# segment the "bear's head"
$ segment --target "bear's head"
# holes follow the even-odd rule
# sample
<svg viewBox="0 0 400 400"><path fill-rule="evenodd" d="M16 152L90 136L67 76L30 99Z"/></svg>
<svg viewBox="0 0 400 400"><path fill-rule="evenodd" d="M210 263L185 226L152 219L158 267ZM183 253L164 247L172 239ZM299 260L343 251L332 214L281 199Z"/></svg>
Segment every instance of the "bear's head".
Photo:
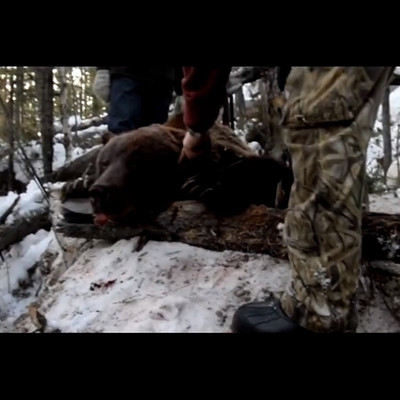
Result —
<svg viewBox="0 0 400 400"><path fill-rule="evenodd" d="M129 213L139 215L158 210L166 205L173 199L174 195L179 188L179 175L178 160L181 150L184 131L175 130L159 125L151 125L124 134L116 135L108 134L103 137L104 145L97 158L96 171L96 179L90 190L95 218L95 223L102 225L111 220L120 220Z"/></svg>

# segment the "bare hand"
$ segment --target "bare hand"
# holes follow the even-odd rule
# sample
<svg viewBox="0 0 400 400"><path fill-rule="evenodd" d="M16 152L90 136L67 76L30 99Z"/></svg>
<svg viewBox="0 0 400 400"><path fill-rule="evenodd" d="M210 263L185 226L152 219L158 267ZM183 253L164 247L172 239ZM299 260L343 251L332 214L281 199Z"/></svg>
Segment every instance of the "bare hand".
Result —
<svg viewBox="0 0 400 400"><path fill-rule="evenodd" d="M187 132L183 140L183 146L179 160L179 164L185 160L195 160L203 158L209 158L211 151L211 142L209 134L207 132L203 134Z"/></svg>

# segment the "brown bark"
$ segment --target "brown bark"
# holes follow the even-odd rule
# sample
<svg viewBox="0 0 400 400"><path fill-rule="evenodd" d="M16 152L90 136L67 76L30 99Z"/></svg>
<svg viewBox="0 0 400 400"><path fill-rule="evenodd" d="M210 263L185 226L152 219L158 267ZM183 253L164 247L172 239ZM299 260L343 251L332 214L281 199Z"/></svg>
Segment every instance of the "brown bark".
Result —
<svg viewBox="0 0 400 400"><path fill-rule="evenodd" d="M177 241L217 251L229 250L267 254L278 258L287 259L287 252L283 239L283 231L284 211L263 206L251 206L242 214L230 217L218 218L205 210L205 206L193 201L186 201L173 203L169 208L158 216L155 221L145 225L127 226L112 225L101 228L93 225L79 224L58 224L55 230L68 236L92 239L96 238L113 241L130 238L139 235L144 235L153 240ZM367 212L363 217L363 257L367 260L389 260L396 263L400 263L400 249L398 245L398 239L400 235L400 215Z"/></svg>

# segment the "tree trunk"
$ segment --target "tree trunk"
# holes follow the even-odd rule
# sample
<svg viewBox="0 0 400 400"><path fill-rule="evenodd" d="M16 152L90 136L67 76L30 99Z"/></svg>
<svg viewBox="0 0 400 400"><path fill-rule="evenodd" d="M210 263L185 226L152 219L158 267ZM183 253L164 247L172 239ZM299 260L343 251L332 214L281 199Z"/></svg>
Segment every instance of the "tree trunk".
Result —
<svg viewBox="0 0 400 400"><path fill-rule="evenodd" d="M89 80L89 76L88 72L86 68L80 68L81 70L82 75L84 79L83 93L84 97L84 114L82 115L86 115L87 114L88 106L88 92Z"/></svg>
<svg viewBox="0 0 400 400"><path fill-rule="evenodd" d="M203 205L194 201L187 201L173 203L168 209L160 214L154 221L144 225L130 226L124 226L112 225L104 227L84 224L65 224L58 221L55 230L68 236L91 239L102 239L114 241L140 235L144 235L153 240L176 241L216 251L230 250L254 253L264 253L278 258L287 259L287 250L283 240L283 231L284 211L263 206L251 206L244 213L235 216L220 218L206 211ZM400 263L400 249L397 238L400 237L400 215L377 213L363 213L363 257L367 260L389 260L396 263Z"/></svg>
<svg viewBox="0 0 400 400"><path fill-rule="evenodd" d="M68 100L68 84L66 67L59 67L60 85L60 101L62 129L62 132L64 136L64 143L66 163L70 160L72 151L72 140L71 129L69 125Z"/></svg>
<svg viewBox="0 0 400 400"><path fill-rule="evenodd" d="M14 169L14 132L10 125L8 128L8 142L10 150L8 158L8 174L7 185L8 191L14 191L14 180L15 176ZM10 71L9 81L10 89L8 104L10 122L14 120L15 111L14 94L14 75L13 71Z"/></svg>
<svg viewBox="0 0 400 400"><path fill-rule="evenodd" d="M390 123L390 106L389 102L390 92L390 86L385 89L382 105L382 116L383 138L383 148L384 154L383 161L383 165L385 180L386 184L386 175L389 168L391 164L392 158L391 128Z"/></svg>
<svg viewBox="0 0 400 400"><path fill-rule="evenodd" d="M24 98L23 100L24 86L24 70L22 66L18 66L16 72L16 92L15 115L15 126L18 134L21 136L22 117L23 113L22 114Z"/></svg>
<svg viewBox="0 0 400 400"><path fill-rule="evenodd" d="M81 74L80 78L80 82L79 99L79 115L82 120L83 116L83 112L84 106L83 101L84 97L83 94L84 88L83 75Z"/></svg>
<svg viewBox="0 0 400 400"><path fill-rule="evenodd" d="M99 115L103 107L103 105L101 101L94 95L93 94L91 98L92 104L92 115L94 116Z"/></svg>
<svg viewBox="0 0 400 400"><path fill-rule="evenodd" d="M277 77L278 77L278 71L277 67L269 69L266 73L260 84L263 97L262 109L264 110L262 120L263 125L267 134L265 152L271 157L280 161L282 160L284 151L286 147L283 138L282 128L280 122L282 115L282 110L284 106L284 98L280 89L279 89Z"/></svg>
<svg viewBox="0 0 400 400"><path fill-rule="evenodd" d="M224 102L223 105L222 121L223 125L225 125L229 126L231 117L230 115L229 100L228 96L225 96Z"/></svg>
<svg viewBox="0 0 400 400"><path fill-rule="evenodd" d="M247 118L256 118L261 122L251 130L246 136L246 140L251 141L258 141L263 148L266 155L280 161L284 158L284 153L286 146L283 139L282 128L280 123L282 116L282 111L285 102L284 97L278 85L278 72L277 67L264 68L262 78L257 82L260 98L253 101L245 112Z"/></svg>
<svg viewBox="0 0 400 400"><path fill-rule="evenodd" d="M235 94L236 113L237 117L237 125L238 129L242 130L244 129L245 121L245 112L246 114L245 100L243 92L243 88L241 87Z"/></svg>
<svg viewBox="0 0 400 400"><path fill-rule="evenodd" d="M39 106L40 122L40 127L42 142L43 165L45 181L49 179L52 173L53 153L53 99L54 95L53 88L53 67L35 67L35 81Z"/></svg>

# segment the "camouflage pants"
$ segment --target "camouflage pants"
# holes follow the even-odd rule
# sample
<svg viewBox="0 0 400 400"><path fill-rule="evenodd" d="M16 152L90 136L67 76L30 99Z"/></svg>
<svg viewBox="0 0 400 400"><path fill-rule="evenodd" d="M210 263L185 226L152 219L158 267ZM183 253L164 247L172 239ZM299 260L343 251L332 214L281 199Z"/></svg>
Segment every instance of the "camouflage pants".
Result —
<svg viewBox="0 0 400 400"><path fill-rule="evenodd" d="M286 122L285 140L291 153L295 180L285 221L285 234L292 271L292 281L281 300L284 311L301 325L316 332L348 332L355 331L357 324L355 299L360 271L361 255L361 207L363 195L366 151L379 105L392 68L381 67L373 77L367 77L370 88L353 118L343 122L339 121L307 125L307 107L300 104L302 93L298 90L296 117L299 109L303 112L303 123L297 126L290 123L290 116ZM356 68L342 68L342 77L346 83L346 73L355 73ZM354 95L356 87L343 88L343 93L348 91ZM318 102L314 101L311 113L317 114ZM342 92L340 86L332 96ZM323 79L323 71L318 77ZM327 87L332 88L332 80Z"/></svg>

